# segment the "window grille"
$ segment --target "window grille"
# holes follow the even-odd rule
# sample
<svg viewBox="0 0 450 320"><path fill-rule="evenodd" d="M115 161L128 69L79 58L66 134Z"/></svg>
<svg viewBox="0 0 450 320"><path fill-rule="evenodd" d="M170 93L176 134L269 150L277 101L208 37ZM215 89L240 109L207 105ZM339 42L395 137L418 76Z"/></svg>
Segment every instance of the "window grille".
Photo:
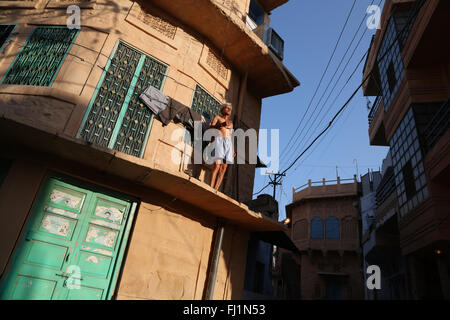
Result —
<svg viewBox="0 0 450 320"><path fill-rule="evenodd" d="M168 67L164 64L132 47L119 41L107 64L82 123L79 136L92 143L138 157L142 157L148 137L154 114L139 100L139 95L150 85L158 89L162 88Z"/></svg>
<svg viewBox="0 0 450 320"><path fill-rule="evenodd" d="M71 30L66 27L54 26L36 27L11 66L6 75L3 81L4 84L11 84L49 87L54 80L73 42L77 35L79 30L75 29Z"/></svg>
<svg viewBox="0 0 450 320"><path fill-rule="evenodd" d="M378 61L383 99L385 104L385 111L387 111L396 93L404 75L404 69L401 54L401 47L396 39L397 33L395 26L394 18L391 18L390 20L385 34L377 57ZM395 43L390 50L388 50L393 43ZM386 56L383 55L387 52ZM382 61L381 59L384 56Z"/></svg>
<svg viewBox="0 0 450 320"><path fill-rule="evenodd" d="M391 149L390 150L392 156L397 194L400 214L402 217L416 207L428 197L428 192L425 172L423 162L423 155L414 116L413 108L411 107L402 121L396 130L390 142Z"/></svg>
<svg viewBox="0 0 450 320"><path fill-rule="evenodd" d="M191 107L194 111L204 116L207 121L212 121L215 115L218 115L220 112L220 108L221 104L215 98L202 88L198 85L196 85Z"/></svg>

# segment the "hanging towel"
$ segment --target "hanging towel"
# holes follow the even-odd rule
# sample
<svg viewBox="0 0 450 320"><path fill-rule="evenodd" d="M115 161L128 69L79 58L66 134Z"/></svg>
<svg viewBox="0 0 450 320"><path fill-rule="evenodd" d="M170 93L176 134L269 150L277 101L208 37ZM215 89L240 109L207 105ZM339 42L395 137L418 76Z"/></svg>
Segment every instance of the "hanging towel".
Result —
<svg viewBox="0 0 450 320"><path fill-rule="evenodd" d="M168 104L170 99L164 94L159 90L152 86L149 86L139 97L150 110L157 115L164 110L165 110Z"/></svg>

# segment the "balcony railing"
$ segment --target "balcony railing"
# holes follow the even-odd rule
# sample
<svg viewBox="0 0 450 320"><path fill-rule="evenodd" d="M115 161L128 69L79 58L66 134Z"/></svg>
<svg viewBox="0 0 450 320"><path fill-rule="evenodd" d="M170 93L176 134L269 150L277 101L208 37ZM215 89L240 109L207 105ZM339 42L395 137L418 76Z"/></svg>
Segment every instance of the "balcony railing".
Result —
<svg viewBox="0 0 450 320"><path fill-rule="evenodd" d="M322 181L314 181L308 180L308 183L305 184L299 187L293 189L294 193L297 192L301 191L307 188L314 186L320 186L333 185L340 184L340 182L350 181L355 182L356 182L355 178L345 179L340 179L340 178L337 180L327 180L323 179Z"/></svg>
<svg viewBox="0 0 450 320"><path fill-rule="evenodd" d="M395 190L395 188L394 171L392 166L390 166L387 170L380 183L377 189L376 194L376 204L377 208L381 206L389 197Z"/></svg>
<svg viewBox="0 0 450 320"><path fill-rule="evenodd" d="M368 120L369 126L370 126L374 118L377 111L382 100L382 96L378 96L374 102L372 107L368 116Z"/></svg>
<svg viewBox="0 0 450 320"><path fill-rule="evenodd" d="M435 144L445 132L449 129L450 125L450 103L449 105L450 97L438 110L429 123L424 131L425 134L424 137L427 152L432 149Z"/></svg>

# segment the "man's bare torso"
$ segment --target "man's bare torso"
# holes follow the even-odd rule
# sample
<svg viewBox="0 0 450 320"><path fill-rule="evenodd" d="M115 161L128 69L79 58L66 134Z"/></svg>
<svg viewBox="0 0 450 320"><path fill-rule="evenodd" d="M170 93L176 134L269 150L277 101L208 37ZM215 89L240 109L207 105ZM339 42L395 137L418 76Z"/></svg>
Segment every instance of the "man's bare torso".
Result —
<svg viewBox="0 0 450 320"><path fill-rule="evenodd" d="M219 130L223 138L224 137L231 139L232 129L233 129L233 125L231 121L220 116L216 116L216 119L217 121L214 127Z"/></svg>

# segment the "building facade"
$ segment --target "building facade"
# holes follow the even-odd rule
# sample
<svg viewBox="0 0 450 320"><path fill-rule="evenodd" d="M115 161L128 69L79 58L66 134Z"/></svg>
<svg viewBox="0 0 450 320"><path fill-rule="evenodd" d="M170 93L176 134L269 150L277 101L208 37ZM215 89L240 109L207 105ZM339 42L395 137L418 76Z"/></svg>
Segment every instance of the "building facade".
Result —
<svg viewBox="0 0 450 320"><path fill-rule="evenodd" d="M259 231L270 232L286 229L282 224L248 208L242 203L252 199L255 164L231 165L220 192L209 187L210 165L190 165L193 149L187 134L192 128L186 123L164 123L141 103L139 96L149 85L158 89L189 114L197 113L207 123L219 110L220 103L229 102L233 104L232 120L236 128L259 130L262 98L292 91L300 82L283 66L283 41L269 25L271 11L286 2L273 0L129 1L57 1L0 1L0 139L3 145L0 161L0 298L5 299L237 299L242 297L249 232ZM69 29L68 24L76 24L78 12L82 28Z"/></svg>
<svg viewBox="0 0 450 320"><path fill-rule="evenodd" d="M371 145L389 146L392 160L392 167L389 178L395 190L390 201L385 200L385 204L389 203L396 208L399 234L399 244L403 261L406 280L406 299L441 298L450 299L450 247L450 204L448 196L450 189L450 132L449 128L450 108L448 102L450 91L450 65L448 44L439 37L446 30L450 30L448 15L450 5L448 1L431 0L427 1L399 1L391 0L386 2L382 14L380 28L374 36L364 70L364 95L377 97L369 116L369 136Z"/></svg>
<svg viewBox="0 0 450 320"><path fill-rule="evenodd" d="M361 195L360 199L361 217L361 225L362 229L361 236L362 238L361 243L364 259L363 263L364 269L365 271L370 264L367 260L367 255L370 248L370 244L369 239L371 239L372 233L372 227L374 219L376 207L376 199L375 197L377 188L381 179L380 172L369 172L366 174L361 176ZM374 299L373 295L374 291L370 290L365 286L365 299L370 300ZM369 275L365 273L364 282L366 282Z"/></svg>
<svg viewBox="0 0 450 320"><path fill-rule="evenodd" d="M324 299L337 300L364 299L364 293L362 267L362 257L360 245L359 185L355 176L352 183L341 183L340 178L332 184L324 180L318 186L310 181L302 190L294 190L292 203L286 206L286 214L291 223L291 238L300 252L300 281L301 299Z"/></svg>
<svg viewBox="0 0 450 320"><path fill-rule="evenodd" d="M381 288L377 289L370 289L366 285L366 299L371 300L393 300L406 299L404 262L401 254L398 224L398 205L395 190L395 182L393 172L392 161L389 151L386 159L384 159L381 172L375 172L369 173L361 177L362 190L361 205L361 211L363 224L362 235L362 245L364 257L364 270L373 265L380 267L381 275L380 284ZM365 273L365 282L371 274Z"/></svg>

